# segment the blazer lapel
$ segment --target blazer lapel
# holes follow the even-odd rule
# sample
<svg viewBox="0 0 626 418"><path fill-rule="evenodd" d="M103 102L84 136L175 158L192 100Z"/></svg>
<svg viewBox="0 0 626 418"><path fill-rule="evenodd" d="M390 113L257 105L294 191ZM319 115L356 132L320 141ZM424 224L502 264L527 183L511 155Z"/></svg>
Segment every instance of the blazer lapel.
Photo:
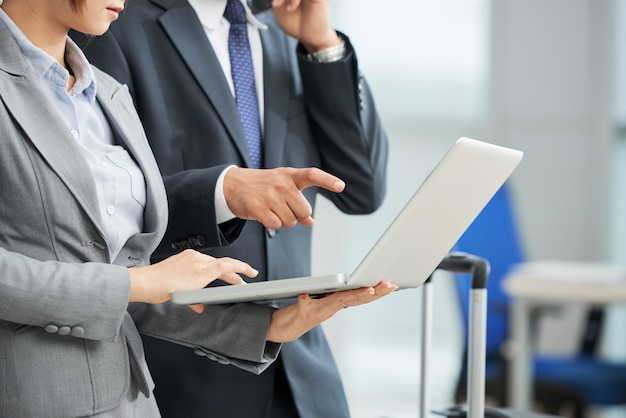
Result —
<svg viewBox="0 0 626 418"><path fill-rule="evenodd" d="M223 122L246 164L251 164L243 127L239 118L235 101L229 88L218 60L194 11L187 1L175 0L153 0L167 9L159 19L160 24L177 49L184 61Z"/></svg>
<svg viewBox="0 0 626 418"><path fill-rule="evenodd" d="M43 97L39 84L30 78L30 69L22 57L18 47L8 31L0 29L0 50L8 54L0 58L0 70L13 75L13 77L0 77L2 96L1 98L17 122L22 128L32 143L51 167L74 195L94 224L102 231L100 227L100 214L98 208L98 198L92 176L84 174L90 172L89 166L85 160L79 146L53 105L46 100L39 101L35 110L32 97Z"/></svg>
<svg viewBox="0 0 626 418"><path fill-rule="evenodd" d="M107 77L102 76L98 69L94 69L98 85L97 99L109 121L117 138L133 157L141 169L146 180L147 203L153 202L157 203L147 205L144 214L144 230L146 234L164 233L167 217L166 205L160 202L166 202L166 195L163 187L160 173L144 133L141 122L133 106L127 86L118 84Z"/></svg>

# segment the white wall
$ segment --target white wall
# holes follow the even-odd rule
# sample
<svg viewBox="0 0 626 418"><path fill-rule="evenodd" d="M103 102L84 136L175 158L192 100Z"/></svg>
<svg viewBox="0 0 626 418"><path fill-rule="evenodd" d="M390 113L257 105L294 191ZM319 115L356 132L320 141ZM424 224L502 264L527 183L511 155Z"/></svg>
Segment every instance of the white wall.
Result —
<svg viewBox="0 0 626 418"><path fill-rule="evenodd" d="M496 0L492 2L491 97L491 126L490 137L505 144L525 150L525 158L516 175L516 192L524 239L529 258L558 258L607 261L609 255L612 197L612 156L614 145L612 113L613 59L612 2L588 0L526 0L522 2L511 0Z"/></svg>

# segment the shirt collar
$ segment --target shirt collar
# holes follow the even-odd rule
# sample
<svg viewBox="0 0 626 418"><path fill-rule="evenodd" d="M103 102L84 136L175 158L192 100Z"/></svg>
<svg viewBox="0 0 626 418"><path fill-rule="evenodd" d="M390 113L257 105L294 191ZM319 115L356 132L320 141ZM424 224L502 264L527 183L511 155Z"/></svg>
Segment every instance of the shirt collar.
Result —
<svg viewBox="0 0 626 418"><path fill-rule="evenodd" d="M71 38L67 37L65 58L67 63L72 70L76 79L72 91L77 94L83 93L92 104L95 100L96 90L96 82L93 70L87 59L82 51L74 42Z"/></svg>
<svg viewBox="0 0 626 418"><path fill-rule="evenodd" d="M205 0L189 0L190 4L195 11L202 25L209 30L215 30L226 21L223 17L223 14L226 8L227 0L213 0L209 1ZM241 1L246 11L247 24L257 29L267 29L267 25L260 22L253 14L248 6L246 1Z"/></svg>
<svg viewBox="0 0 626 418"><path fill-rule="evenodd" d="M13 22L9 16L0 7L0 21L5 24L20 49L26 61L29 65L36 76L49 81L60 87L66 88L69 76L69 72L64 68L51 56L41 49L32 44L17 25ZM71 90L76 94L84 93L87 98L92 102L95 100L96 86L94 75L92 69L85 56L75 43L67 36L65 57L68 65L72 69L76 79L75 84Z"/></svg>

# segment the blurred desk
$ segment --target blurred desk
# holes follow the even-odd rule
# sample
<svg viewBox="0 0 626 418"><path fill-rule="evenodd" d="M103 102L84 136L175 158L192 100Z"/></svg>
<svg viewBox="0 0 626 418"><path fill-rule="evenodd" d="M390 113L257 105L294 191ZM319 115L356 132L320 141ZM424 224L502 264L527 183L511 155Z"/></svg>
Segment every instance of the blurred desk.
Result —
<svg viewBox="0 0 626 418"><path fill-rule="evenodd" d="M617 303L626 303L626 268L599 263L548 261L523 263L510 273L503 283L504 290L512 296L511 330L511 369L509 375L509 398L513 408L524 411L531 411L533 371L532 367L533 345L532 330L537 311L550 306L578 303L602 305Z"/></svg>

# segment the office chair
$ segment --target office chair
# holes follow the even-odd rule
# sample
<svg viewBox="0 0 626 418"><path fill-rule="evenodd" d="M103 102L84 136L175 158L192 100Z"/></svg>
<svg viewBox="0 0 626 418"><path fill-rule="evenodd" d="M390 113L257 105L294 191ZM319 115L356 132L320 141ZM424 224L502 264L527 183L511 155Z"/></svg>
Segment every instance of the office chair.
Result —
<svg viewBox="0 0 626 418"><path fill-rule="evenodd" d="M510 297L502 290L501 282L513 265L524 261L523 253L518 236L508 189L506 183L497 193L457 243L454 250L474 254L489 261L491 268L488 291L486 359L486 397L492 399L500 406L509 406L511 401L507 399L507 359L505 353L505 344L508 338ZM533 401L537 407L549 414L560 415L565 409L575 418L585 418L589 406L611 406L626 405L626 365L605 362L597 358L594 354L601 330L604 310L594 307L588 314L586 332L581 343L579 354L575 357L534 355L533 363ZM468 321L468 280L457 277L456 284L466 333ZM466 391L466 365L464 361L454 398L457 403L463 402Z"/></svg>

